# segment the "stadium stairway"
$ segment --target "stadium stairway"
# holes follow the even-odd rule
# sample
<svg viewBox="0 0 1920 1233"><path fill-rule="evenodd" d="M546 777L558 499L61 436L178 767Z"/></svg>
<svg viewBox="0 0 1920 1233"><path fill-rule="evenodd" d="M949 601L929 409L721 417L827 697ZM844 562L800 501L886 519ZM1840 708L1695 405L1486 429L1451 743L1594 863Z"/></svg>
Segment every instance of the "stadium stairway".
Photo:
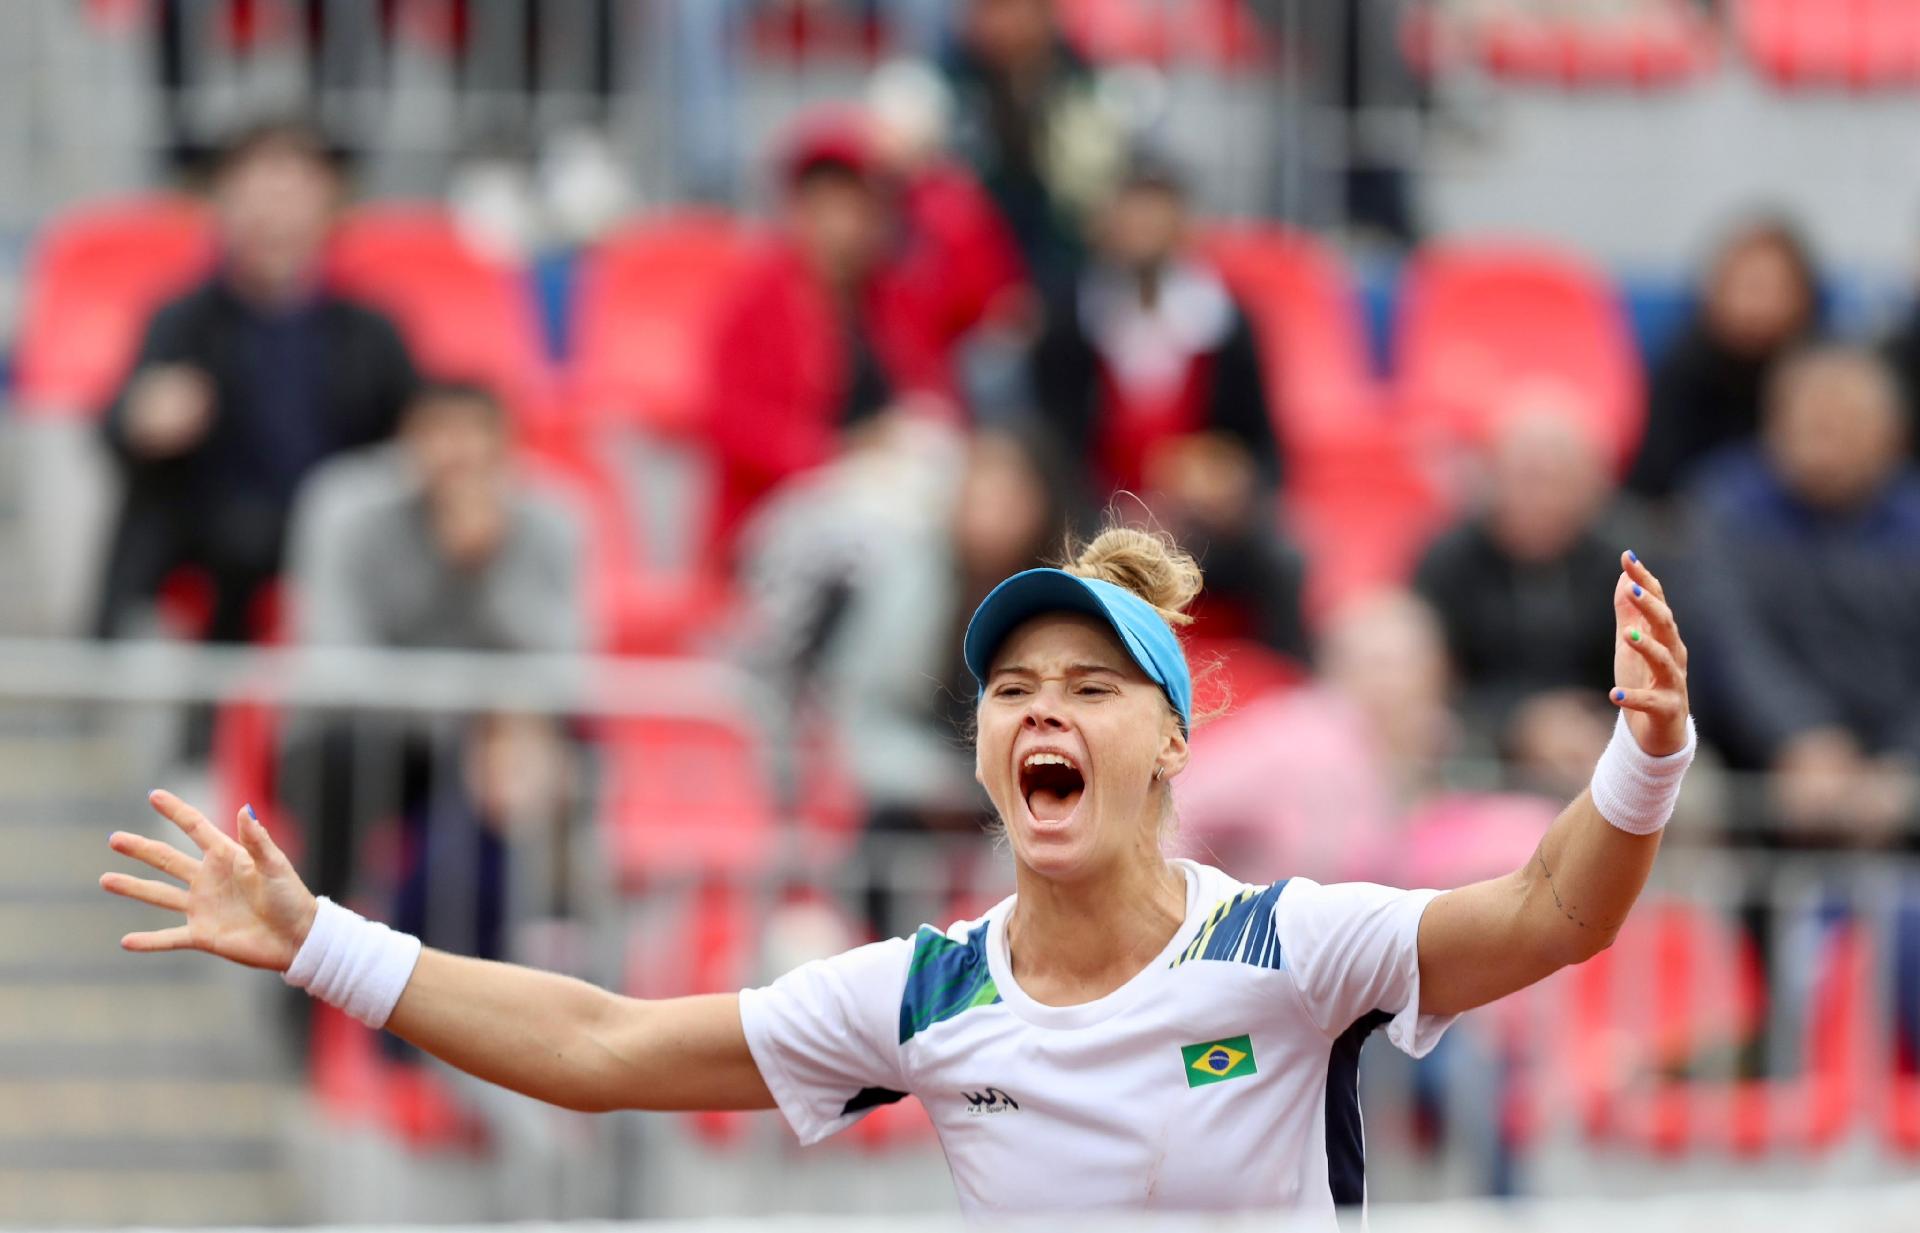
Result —
<svg viewBox="0 0 1920 1233"><path fill-rule="evenodd" d="M287 1162L285 1130L303 1095L283 1025L282 987L196 955L131 956L116 945L128 930L155 927L163 913L108 896L96 887L100 871L129 864L110 853L104 840L115 827L159 835L166 824L143 809L138 750L122 717L75 707L10 703L0 707L0 1226L278 1224L299 1216L302 1195Z"/></svg>

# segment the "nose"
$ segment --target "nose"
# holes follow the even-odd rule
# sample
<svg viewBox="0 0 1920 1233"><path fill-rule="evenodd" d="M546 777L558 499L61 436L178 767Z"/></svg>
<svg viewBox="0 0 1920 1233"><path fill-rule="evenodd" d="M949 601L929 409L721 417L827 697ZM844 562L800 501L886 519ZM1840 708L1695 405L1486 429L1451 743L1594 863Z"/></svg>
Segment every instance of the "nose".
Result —
<svg viewBox="0 0 1920 1233"><path fill-rule="evenodd" d="M1068 726L1053 690L1043 686L1032 693L1022 718L1022 727L1029 730L1062 731Z"/></svg>

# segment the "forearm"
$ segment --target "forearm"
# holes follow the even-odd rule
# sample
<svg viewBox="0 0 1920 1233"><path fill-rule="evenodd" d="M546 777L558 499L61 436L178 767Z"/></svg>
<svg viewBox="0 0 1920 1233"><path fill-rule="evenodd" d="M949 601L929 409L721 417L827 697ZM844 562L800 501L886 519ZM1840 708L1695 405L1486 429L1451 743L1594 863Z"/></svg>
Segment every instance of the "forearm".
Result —
<svg viewBox="0 0 1920 1233"><path fill-rule="evenodd" d="M1532 936L1538 940L1540 960L1548 971L1587 959L1610 945L1645 885L1657 855L1664 829L1647 835L1632 834L1611 825L1595 806L1590 791L1583 791L1558 816L1519 875L1522 888L1522 912Z"/></svg>
<svg viewBox="0 0 1920 1233"><path fill-rule="evenodd" d="M579 980L547 972L425 949L386 1027L405 1040L471 1075L546 1102L587 1113L624 1108L657 1110L767 1107L770 1101L752 1063L739 1022L737 994L649 1002L618 996Z"/></svg>
<svg viewBox="0 0 1920 1233"><path fill-rule="evenodd" d="M457 956L430 948L424 949L386 1027L400 1037L467 1073L547 1102L582 1111L599 1108L607 1090L609 1059L595 1041L596 1025L612 1015L615 996L576 979L524 967Z"/></svg>

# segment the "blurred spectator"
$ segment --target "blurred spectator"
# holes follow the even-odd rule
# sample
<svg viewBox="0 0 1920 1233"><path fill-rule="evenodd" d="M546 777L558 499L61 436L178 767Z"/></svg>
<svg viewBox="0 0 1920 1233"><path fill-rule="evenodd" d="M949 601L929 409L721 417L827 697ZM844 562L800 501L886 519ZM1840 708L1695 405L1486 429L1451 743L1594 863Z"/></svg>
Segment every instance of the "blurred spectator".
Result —
<svg viewBox="0 0 1920 1233"><path fill-rule="evenodd" d="M742 583L751 617L752 665L756 678L773 686L776 727L802 730L811 714L823 719L866 807L864 855L872 864L867 916L882 937L911 927L944 904L896 905L884 884L911 870L898 864L901 836L945 835L951 864L980 854L983 801L973 781L971 756L962 734L971 721L975 690L958 652L965 621L985 592L1009 574L1035 565L1062 541L1068 492L1043 445L1009 433L984 432L965 444L926 425L903 423L868 434L838 463L793 482L763 506L743 538Z"/></svg>
<svg viewBox="0 0 1920 1233"><path fill-rule="evenodd" d="M1920 407L1920 270L1917 270L1913 287L1914 297L1906 316L1884 341L1883 348L1884 356L1902 383L1904 402L1910 411ZM1912 432L1908 443L1920 457L1920 432Z"/></svg>
<svg viewBox="0 0 1920 1233"><path fill-rule="evenodd" d="M962 0L954 42L942 64L954 99L955 149L977 172L1016 235L1029 272L1037 284L1046 290L1070 280L1084 252L1084 221L1111 190L1124 153L1119 125L1097 99L1092 68L1063 40L1051 0Z"/></svg>
<svg viewBox="0 0 1920 1233"><path fill-rule="evenodd" d="M415 382L413 366L394 326L369 309L331 294L320 283L319 260L343 194L341 174L315 133L296 125L275 122L247 131L225 152L212 183L223 261L211 280L161 309L150 324L131 378L106 416L105 435L125 477L126 491L106 569L95 627L103 637L123 633L135 608L181 568L196 569L211 583L212 609L205 636L216 641L242 641L259 628L256 601L280 569L286 518L294 493L311 469L332 455L388 437Z"/></svg>
<svg viewBox="0 0 1920 1233"><path fill-rule="evenodd" d="M994 202L968 168L945 151L951 128L951 100L934 71L919 62L896 62L875 73L868 91L876 153L899 193L900 229L896 261L899 277L928 301L928 311L943 342L954 343L981 325L1025 316L1028 309L1024 270L1017 242Z"/></svg>
<svg viewBox="0 0 1920 1233"><path fill-rule="evenodd" d="M583 545L570 510L514 482L505 413L493 396L478 387L445 384L425 389L407 411L398 459L343 459L316 477L299 510L294 571L300 637L310 644L516 652L572 652L585 646ZM408 848L397 916L436 945L489 957L501 955L508 833L517 826L561 832L571 750L559 726L544 716L491 715L449 725L407 721L384 727L367 719L307 734L303 756L320 759L318 775L288 774L288 783L313 783L315 799L293 803L317 840L316 885L337 896L352 885L355 840L379 819L367 816L370 801L399 814Z"/></svg>
<svg viewBox="0 0 1920 1233"><path fill-rule="evenodd" d="M1415 589L1432 605L1442 621L1466 721L1484 748L1497 751L1544 790L1566 796L1583 786L1609 737L1614 717L1604 695L1613 680L1613 595L1621 547L1600 523L1611 490L1600 451L1573 420L1547 411L1507 417L1492 450L1484 508L1434 541L1416 570Z"/></svg>
<svg viewBox="0 0 1920 1233"><path fill-rule="evenodd" d="M1175 783L1182 844L1194 853L1254 881L1298 874L1322 880L1395 880L1405 818L1437 789L1440 762L1456 750L1459 733L1449 705L1446 645L1440 623L1426 604L1406 593L1379 593L1347 604L1331 618L1317 648L1318 678L1309 686L1255 700L1195 734L1192 762Z"/></svg>
<svg viewBox="0 0 1920 1233"><path fill-rule="evenodd" d="M514 481L506 412L492 395L479 387L451 384L427 387L410 405L401 431L407 466L384 485L362 484L323 513L331 535L298 537L315 552L297 577L301 637L313 643L531 652L573 652L585 646L581 535L570 510Z"/></svg>
<svg viewBox="0 0 1920 1233"><path fill-rule="evenodd" d="M1204 636L1249 636L1303 660L1307 650L1300 617L1301 559L1278 535L1275 493L1283 470L1259 356L1248 319L1218 275L1189 251L1187 201L1178 173L1165 160L1144 151L1133 159L1121 188L1101 214L1096 257L1076 283L1049 298L1044 332L1035 349L1033 385L1043 419L1089 470L1088 486L1101 496L1124 491L1145 495L1156 515L1203 560L1208 584L1195 615Z"/></svg>
<svg viewBox="0 0 1920 1233"><path fill-rule="evenodd" d="M1920 473L1907 458L1907 421L1894 377L1875 354L1829 346L1786 362L1770 387L1763 439L1759 446L1729 453L1704 470L1691 494L1700 536L1693 588L1703 705L1734 766L1772 770L1772 807L1791 832L1803 841L1872 844L1889 842L1914 821L1920 736Z"/></svg>
<svg viewBox="0 0 1920 1233"><path fill-rule="evenodd" d="M952 418L950 347L921 281L903 277L893 249L901 215L881 166L871 123L864 114L831 108L804 117L787 139L781 166L786 192L784 225L753 268L744 273L722 320L714 349L710 429L721 466L722 490L716 530L724 543L754 502L781 480L832 459L846 430L897 413Z"/></svg>
<svg viewBox="0 0 1920 1233"><path fill-rule="evenodd" d="M1783 218L1761 217L1735 229L1708 265L1693 321L1652 370L1647 434L1626 485L1644 497L1668 498L1682 488L1700 461L1719 447L1752 440L1759 431L1763 395L1771 372L1781 358L1816 335L1820 325L1820 288L1817 267L1798 230Z"/></svg>

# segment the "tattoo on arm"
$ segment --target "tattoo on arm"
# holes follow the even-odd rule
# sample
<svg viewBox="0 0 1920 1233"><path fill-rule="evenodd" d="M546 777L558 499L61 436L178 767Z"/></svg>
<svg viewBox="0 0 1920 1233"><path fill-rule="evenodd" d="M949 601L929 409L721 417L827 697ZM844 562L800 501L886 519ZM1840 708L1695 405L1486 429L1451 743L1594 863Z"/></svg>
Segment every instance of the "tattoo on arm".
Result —
<svg viewBox="0 0 1920 1233"><path fill-rule="evenodd" d="M1536 848L1534 858L1542 871L1545 881L1556 907L1566 919L1583 929L1592 927L1565 904L1555 882L1553 873L1547 864L1544 853L1544 842Z"/></svg>

